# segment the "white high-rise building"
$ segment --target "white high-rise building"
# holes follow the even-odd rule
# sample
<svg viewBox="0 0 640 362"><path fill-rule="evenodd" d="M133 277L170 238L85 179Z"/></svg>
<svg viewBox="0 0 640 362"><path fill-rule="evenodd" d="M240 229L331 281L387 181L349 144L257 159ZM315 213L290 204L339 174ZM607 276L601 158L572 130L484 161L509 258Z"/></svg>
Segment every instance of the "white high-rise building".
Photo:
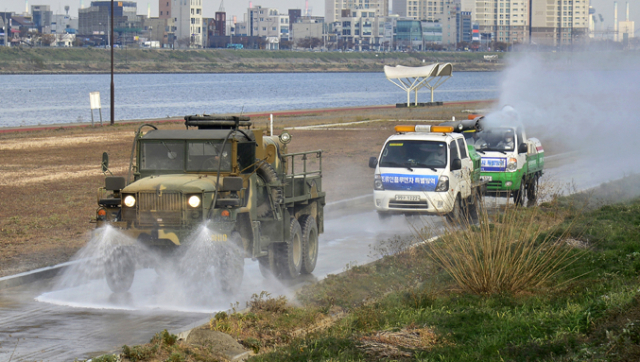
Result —
<svg viewBox="0 0 640 362"><path fill-rule="evenodd" d="M447 12L454 11L454 13L461 0L392 0L392 14L405 18L411 18L415 20L424 20L431 21L436 20L439 15L451 15Z"/></svg>
<svg viewBox="0 0 640 362"><path fill-rule="evenodd" d="M476 20L479 26L479 31L481 35L481 42L501 42L510 44L517 43L528 43L529 21L529 0L476 0ZM547 0L534 0L534 4L537 1L542 2L546 5ZM557 0L550 1L555 3Z"/></svg>
<svg viewBox="0 0 640 362"><path fill-rule="evenodd" d="M206 31L203 26L202 5L202 0L171 0L171 14L174 19L175 27L175 35L177 46L182 48L187 47L203 48L203 32Z"/></svg>
<svg viewBox="0 0 640 362"><path fill-rule="evenodd" d="M531 7L531 42L540 45L553 46L568 45L587 37L589 24L589 0L567 0L555 1L533 0Z"/></svg>
<svg viewBox="0 0 640 362"><path fill-rule="evenodd" d="M366 10L375 12L375 16L380 17L389 16L389 0L325 0L325 23L333 23L342 17L342 10Z"/></svg>

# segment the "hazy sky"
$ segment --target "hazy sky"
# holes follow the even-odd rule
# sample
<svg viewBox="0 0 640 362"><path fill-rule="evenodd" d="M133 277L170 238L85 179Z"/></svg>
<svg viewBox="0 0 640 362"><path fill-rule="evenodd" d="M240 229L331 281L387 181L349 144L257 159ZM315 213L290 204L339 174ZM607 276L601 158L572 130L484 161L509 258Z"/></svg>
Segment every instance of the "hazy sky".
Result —
<svg viewBox="0 0 640 362"><path fill-rule="evenodd" d="M54 13L64 14L64 5L70 5L70 15L77 17L77 10L81 2L86 8L92 0L28 0L30 5L49 5ZM252 5L276 8L282 13L287 13L287 9L305 9L305 0L255 0ZM591 4L596 10L596 14L602 14L604 21L604 28L613 27L613 6L614 0L591 0ZM238 21L242 21L250 2L241 0L228 0L223 3L229 19L232 15L237 15ZM0 12L5 10L21 13L25 11L25 0L1 0L0 5ZM158 0L138 0L138 14L146 14L148 4L151 8L151 16L158 17ZM640 0L629 0L630 6L630 20L637 22L635 30L640 30ZM220 0L203 0L203 11L205 17L213 17L220 6ZM312 16L324 16L324 0L309 0L309 6L312 10ZM618 20L625 20L626 14L626 1L622 0L618 2ZM600 30L601 24L597 24L597 30ZM637 36L640 36L640 31L636 31Z"/></svg>

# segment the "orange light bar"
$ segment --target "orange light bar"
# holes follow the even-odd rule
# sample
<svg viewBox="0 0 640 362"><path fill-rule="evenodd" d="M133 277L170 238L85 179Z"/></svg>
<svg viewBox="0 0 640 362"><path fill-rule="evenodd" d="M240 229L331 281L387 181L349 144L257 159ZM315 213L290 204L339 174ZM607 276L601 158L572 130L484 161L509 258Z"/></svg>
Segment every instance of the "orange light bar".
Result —
<svg viewBox="0 0 640 362"><path fill-rule="evenodd" d="M395 131L399 133L404 132L415 132L415 126L403 125L399 125L394 127Z"/></svg>
<svg viewBox="0 0 640 362"><path fill-rule="evenodd" d="M483 115L477 114L469 114L468 117L469 120L473 120L477 118L477 117L481 117Z"/></svg>
<svg viewBox="0 0 640 362"><path fill-rule="evenodd" d="M438 133L450 133L454 131L453 127L449 126L432 126L431 128L431 132Z"/></svg>

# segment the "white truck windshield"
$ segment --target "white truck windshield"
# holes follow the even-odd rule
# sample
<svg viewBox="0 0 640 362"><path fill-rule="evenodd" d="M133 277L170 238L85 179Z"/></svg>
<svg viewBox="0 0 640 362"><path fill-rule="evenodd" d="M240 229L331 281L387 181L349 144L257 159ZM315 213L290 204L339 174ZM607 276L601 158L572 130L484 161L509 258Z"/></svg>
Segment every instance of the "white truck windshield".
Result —
<svg viewBox="0 0 640 362"><path fill-rule="evenodd" d="M395 140L387 142L380 158L380 167L426 168L445 168L447 164L447 148L445 142L414 140Z"/></svg>

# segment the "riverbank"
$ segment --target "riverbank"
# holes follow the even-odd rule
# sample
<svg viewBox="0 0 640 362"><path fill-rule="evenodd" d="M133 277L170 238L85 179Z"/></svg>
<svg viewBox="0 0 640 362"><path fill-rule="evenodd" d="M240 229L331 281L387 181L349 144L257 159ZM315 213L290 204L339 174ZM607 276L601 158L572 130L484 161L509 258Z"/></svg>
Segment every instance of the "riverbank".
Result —
<svg viewBox="0 0 640 362"><path fill-rule="evenodd" d="M504 67L504 53L456 52L416 52L412 53L392 52L315 52L213 49L192 50L144 49L126 49L115 49L114 56L114 72L119 74L136 73L258 73L323 72L380 72L384 65L394 65L417 66L434 63L452 63L454 71L501 71ZM110 50L94 48L8 48L0 47L0 74L101 74L110 72ZM484 55L497 55L498 59L490 62L484 60Z"/></svg>

